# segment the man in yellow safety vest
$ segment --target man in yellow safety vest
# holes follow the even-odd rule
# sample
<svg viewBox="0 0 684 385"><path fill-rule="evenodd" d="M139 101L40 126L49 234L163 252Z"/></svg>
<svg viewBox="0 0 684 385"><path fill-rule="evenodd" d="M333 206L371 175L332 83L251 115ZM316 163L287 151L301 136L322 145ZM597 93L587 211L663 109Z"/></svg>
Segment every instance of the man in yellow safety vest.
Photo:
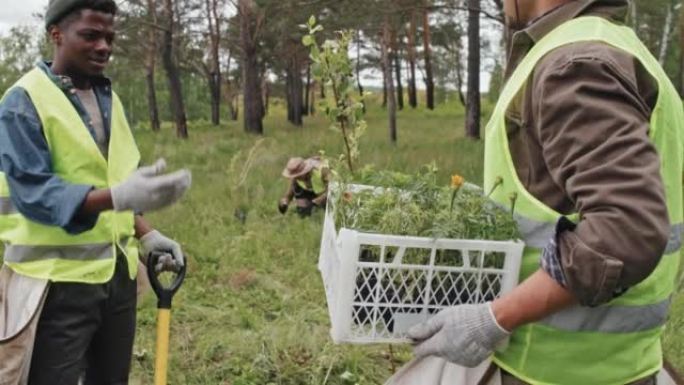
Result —
<svg viewBox="0 0 684 385"><path fill-rule="evenodd" d="M661 334L665 324L679 264L682 227L682 174L684 158L684 116L681 99L660 65L624 21L629 9L627 0L503 0L506 17L512 33L505 86L485 132L485 192L498 185L491 198L504 207L510 206L509 195L517 194L515 213L525 243L519 287L491 303L462 305L447 309L408 332L416 343L415 352L418 357L437 356L470 368L491 357L502 373L502 384L654 384L662 367Z"/></svg>
<svg viewBox="0 0 684 385"><path fill-rule="evenodd" d="M39 315L28 317L29 326L17 328L20 334L27 330L35 333L35 343L27 343L23 351L10 345L15 341L34 341L30 338L0 338L0 382L20 383L7 377L9 372L32 385L119 384L127 384L135 330L136 278L139 255L136 238L140 241L142 258L154 251L165 253L164 270L185 263L180 245L149 226L140 215L175 203L190 186L190 173L186 169L164 175L165 163L162 159L151 166L139 168L140 156L120 101L103 73L112 52L116 3L112 0L49 0L44 23L54 47L53 61L39 63L6 92L0 104L0 239L5 244L0 286L0 320L2 333L10 320L22 317L23 306L14 297L44 298L42 310L28 309ZM6 367L19 354L31 363L17 364L18 370ZM37 287L38 296L25 295ZM13 303L18 306L13 309L6 306ZM40 301L30 301L33 307Z"/></svg>

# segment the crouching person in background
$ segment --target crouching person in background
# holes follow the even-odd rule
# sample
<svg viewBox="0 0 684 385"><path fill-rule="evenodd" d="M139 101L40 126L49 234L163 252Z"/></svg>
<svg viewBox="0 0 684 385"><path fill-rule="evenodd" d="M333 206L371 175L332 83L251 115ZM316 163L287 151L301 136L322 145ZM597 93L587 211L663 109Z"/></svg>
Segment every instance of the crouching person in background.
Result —
<svg viewBox="0 0 684 385"><path fill-rule="evenodd" d="M290 159L282 173L283 176L289 180L288 188L285 194L280 200L278 206L280 212L284 214L287 210L291 201L294 199L297 213L302 217L311 215L314 207L324 208L327 201L327 195L330 173L330 169L327 162L318 156L306 159L295 157Z"/></svg>

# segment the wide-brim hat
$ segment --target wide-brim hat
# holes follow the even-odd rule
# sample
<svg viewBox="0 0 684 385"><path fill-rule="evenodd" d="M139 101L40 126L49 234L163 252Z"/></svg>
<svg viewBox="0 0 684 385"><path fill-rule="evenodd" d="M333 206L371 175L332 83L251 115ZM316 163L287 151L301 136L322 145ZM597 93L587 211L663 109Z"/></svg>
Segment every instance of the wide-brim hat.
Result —
<svg viewBox="0 0 684 385"><path fill-rule="evenodd" d="M282 173L285 178L292 179L302 176L308 173L315 167L315 163L311 161L304 159L300 157L294 157L289 159L285 168Z"/></svg>

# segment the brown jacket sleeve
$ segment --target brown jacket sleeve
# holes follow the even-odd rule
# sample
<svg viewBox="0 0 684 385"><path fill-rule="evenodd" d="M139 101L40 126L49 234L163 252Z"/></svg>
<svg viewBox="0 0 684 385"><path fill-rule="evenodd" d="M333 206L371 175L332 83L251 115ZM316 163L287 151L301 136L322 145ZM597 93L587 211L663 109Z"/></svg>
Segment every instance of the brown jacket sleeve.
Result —
<svg viewBox="0 0 684 385"><path fill-rule="evenodd" d="M541 144L544 160L554 183L564 192L581 218L575 230L557 234L558 256L567 286L583 305L593 306L609 301L617 294L645 279L655 268L665 248L669 233L669 224L665 197L659 170L659 157L648 136L652 95L644 95L643 78L645 71L632 57L621 51L594 42L595 49L578 50L574 47L566 47L553 52L537 67L533 80L532 130Z"/></svg>

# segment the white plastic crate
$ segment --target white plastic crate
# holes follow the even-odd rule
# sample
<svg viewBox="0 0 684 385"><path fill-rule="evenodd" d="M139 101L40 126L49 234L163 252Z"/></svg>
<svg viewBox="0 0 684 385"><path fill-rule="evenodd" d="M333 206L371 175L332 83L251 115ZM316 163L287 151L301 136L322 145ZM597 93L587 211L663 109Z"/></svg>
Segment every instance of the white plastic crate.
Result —
<svg viewBox="0 0 684 385"><path fill-rule="evenodd" d="M514 288L517 283L524 243L517 241L497 241L440 239L365 233L344 228L336 230L333 205L329 202L324 222L318 268L322 275L331 323L331 336L335 343L394 343L409 342L405 334L410 327L425 320L443 308L459 304L487 302ZM372 187L355 185L349 187L356 191Z"/></svg>

